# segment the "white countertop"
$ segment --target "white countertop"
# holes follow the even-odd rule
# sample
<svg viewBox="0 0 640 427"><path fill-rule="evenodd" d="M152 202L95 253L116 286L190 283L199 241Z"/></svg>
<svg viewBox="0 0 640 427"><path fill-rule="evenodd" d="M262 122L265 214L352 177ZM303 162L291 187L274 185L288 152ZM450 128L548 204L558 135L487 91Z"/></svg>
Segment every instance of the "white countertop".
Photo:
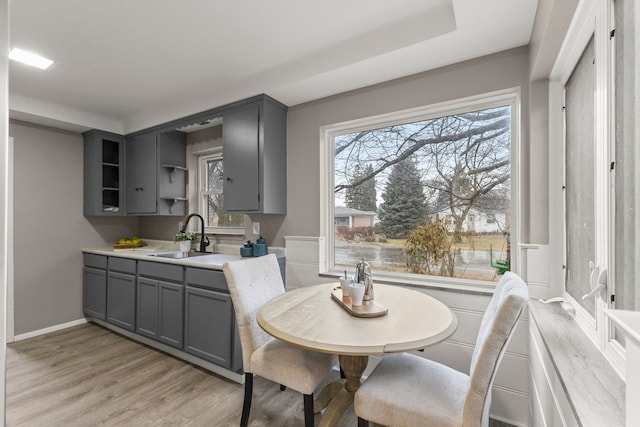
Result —
<svg viewBox="0 0 640 427"><path fill-rule="evenodd" d="M215 253L185 258L169 258L152 256L152 254L167 252L174 252L179 251L179 245L173 242L159 241L144 241L148 243L145 247L126 249L115 249L111 247L85 248L81 248L82 252L86 253L127 258L154 262L158 262L204 268L221 270L224 263L243 259L239 255L220 253Z"/></svg>

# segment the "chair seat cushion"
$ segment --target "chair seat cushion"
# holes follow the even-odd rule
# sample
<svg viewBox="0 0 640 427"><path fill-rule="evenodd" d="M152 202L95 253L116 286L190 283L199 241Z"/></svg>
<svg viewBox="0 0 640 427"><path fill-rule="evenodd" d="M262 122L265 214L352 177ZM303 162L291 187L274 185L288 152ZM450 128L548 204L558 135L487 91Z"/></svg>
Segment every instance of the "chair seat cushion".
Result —
<svg viewBox="0 0 640 427"><path fill-rule="evenodd" d="M411 354L401 353L402 354L386 355L369 377L356 392L354 404L356 415L370 421L392 426L462 426L464 402L471 381L467 375L443 365Z"/></svg>
<svg viewBox="0 0 640 427"><path fill-rule="evenodd" d="M329 354L305 350L276 339L272 339L257 349L251 356L251 373L260 376L304 394L312 394L319 384L326 378L332 367L336 362L336 356Z"/></svg>

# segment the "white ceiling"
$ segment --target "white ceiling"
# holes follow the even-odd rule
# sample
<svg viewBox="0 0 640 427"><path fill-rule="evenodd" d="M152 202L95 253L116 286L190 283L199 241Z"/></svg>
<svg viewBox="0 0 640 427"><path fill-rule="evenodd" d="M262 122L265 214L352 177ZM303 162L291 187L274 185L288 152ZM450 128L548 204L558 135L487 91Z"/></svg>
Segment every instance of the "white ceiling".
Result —
<svg viewBox="0 0 640 427"><path fill-rule="evenodd" d="M266 93L289 106L500 51L528 44L537 7L537 0L233 0L17 0L10 4L10 46L35 51L55 61L51 69L44 71L11 62L9 72L9 101L11 117L78 130L94 128L127 133L209 109L261 93Z"/></svg>

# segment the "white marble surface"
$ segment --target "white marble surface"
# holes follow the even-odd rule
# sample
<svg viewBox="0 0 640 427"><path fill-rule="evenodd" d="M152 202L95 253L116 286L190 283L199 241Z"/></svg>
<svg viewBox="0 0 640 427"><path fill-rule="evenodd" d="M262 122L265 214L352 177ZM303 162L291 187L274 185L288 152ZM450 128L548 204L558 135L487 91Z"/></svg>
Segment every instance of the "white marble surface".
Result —
<svg viewBox="0 0 640 427"><path fill-rule="evenodd" d="M602 354L582 331L573 318L566 313L557 303L547 304L532 300L529 303L530 318L534 321L540 333L576 418L581 426L603 426L612 427L625 425L625 384Z"/></svg>
<svg viewBox="0 0 640 427"><path fill-rule="evenodd" d="M272 335L284 341L306 348L343 355L371 355L398 352L419 349L444 340L454 332L457 326L457 318L449 308L438 300L420 292L395 286L375 284L375 301L389 309L388 314L382 317L370 318L360 318L351 316L331 298L331 292L339 283L331 283L300 288L290 291L266 303L258 312L258 322L263 329Z"/></svg>

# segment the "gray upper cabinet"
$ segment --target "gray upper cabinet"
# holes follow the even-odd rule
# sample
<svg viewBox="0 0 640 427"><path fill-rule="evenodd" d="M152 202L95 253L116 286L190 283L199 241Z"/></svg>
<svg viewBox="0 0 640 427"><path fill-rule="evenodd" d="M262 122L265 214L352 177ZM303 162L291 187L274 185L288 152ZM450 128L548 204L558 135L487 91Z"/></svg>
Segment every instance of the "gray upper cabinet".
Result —
<svg viewBox="0 0 640 427"><path fill-rule="evenodd" d="M124 215L125 211L124 204L125 199L124 192L124 161L125 157L124 136L97 130L83 132L84 142L84 216L103 215Z"/></svg>
<svg viewBox="0 0 640 427"><path fill-rule="evenodd" d="M186 212L186 141L185 134L180 132L141 133L127 139L126 144L127 153L126 174L126 213L132 215L174 215L183 216Z"/></svg>
<svg viewBox="0 0 640 427"><path fill-rule="evenodd" d="M157 166L156 153L156 134L143 134L132 138L127 139L126 196L127 210L127 214L155 213L157 209L156 202L157 195L156 190L156 170Z"/></svg>
<svg viewBox="0 0 640 427"><path fill-rule="evenodd" d="M224 169L225 173L224 186L224 207L226 212L239 213L286 214L286 121L287 107L269 97L262 95L259 100L225 110L223 116Z"/></svg>
<svg viewBox="0 0 640 427"><path fill-rule="evenodd" d="M224 158L224 207L226 212L241 214L287 214L287 185L286 142L287 106L263 94L176 120L123 136L95 130L85 132L85 188L84 193L85 215L167 215L184 216L187 212L186 133L196 125L222 117Z"/></svg>

